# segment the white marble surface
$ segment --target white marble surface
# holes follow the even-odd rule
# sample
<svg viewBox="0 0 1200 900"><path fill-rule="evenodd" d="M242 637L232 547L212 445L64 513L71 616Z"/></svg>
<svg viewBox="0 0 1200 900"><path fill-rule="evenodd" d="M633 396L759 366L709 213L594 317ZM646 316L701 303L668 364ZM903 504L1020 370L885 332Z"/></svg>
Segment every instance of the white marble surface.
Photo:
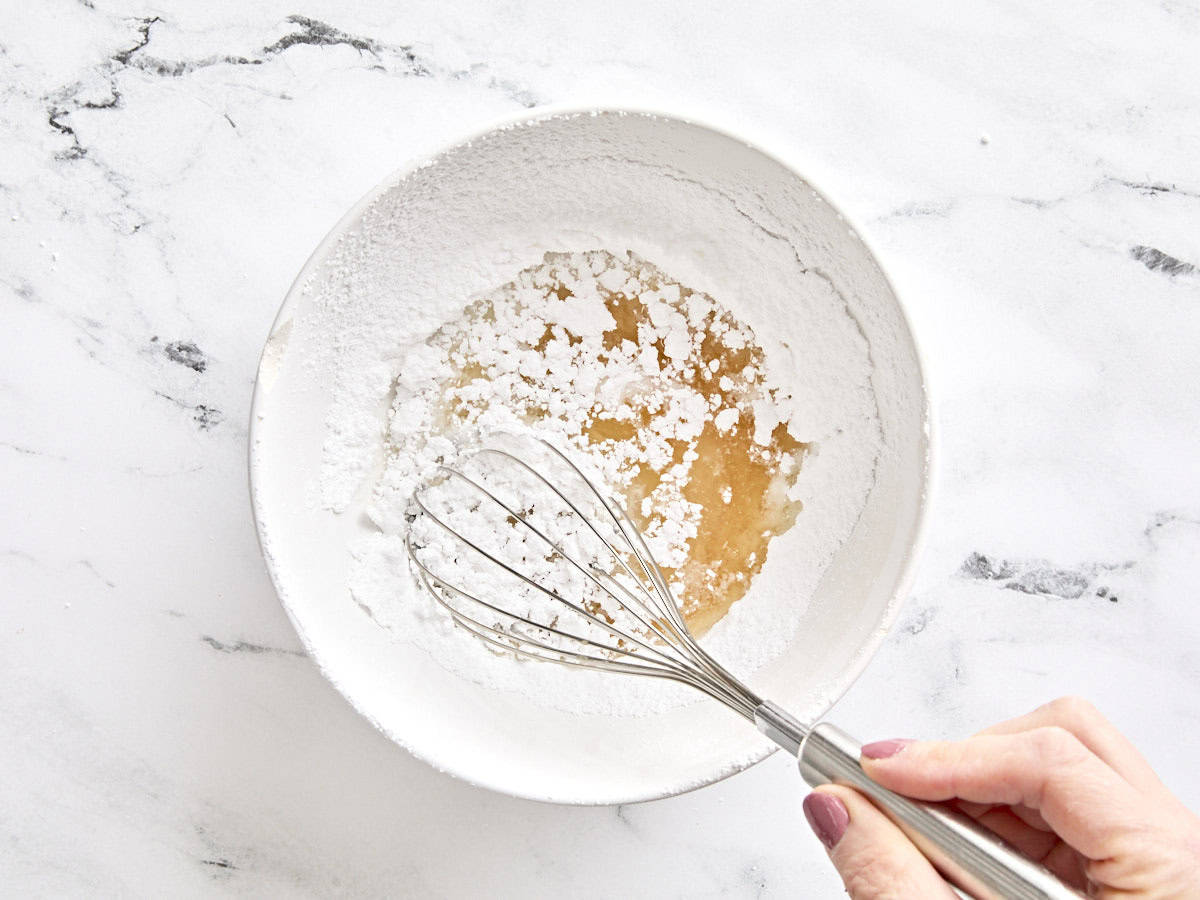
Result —
<svg viewBox="0 0 1200 900"><path fill-rule="evenodd" d="M962 733L1066 691L1092 696L1143 748L1185 800L1200 806L1200 469L1196 452L1200 401L1200 10L1185 0L1118 4L972 3L755 4L527 3L140 2L6 0L0 7L0 649L0 892L13 895L834 896L838 884L800 816L801 784L779 756L720 785L665 802L615 809L557 808L498 797L439 776L373 732L308 662L268 583L256 546L245 484L246 419L257 355L279 301L310 250L347 206L405 159L523 105L602 98L698 109L786 148L871 236L907 299L937 386L942 468L921 575L894 635L836 712L861 738Z"/></svg>

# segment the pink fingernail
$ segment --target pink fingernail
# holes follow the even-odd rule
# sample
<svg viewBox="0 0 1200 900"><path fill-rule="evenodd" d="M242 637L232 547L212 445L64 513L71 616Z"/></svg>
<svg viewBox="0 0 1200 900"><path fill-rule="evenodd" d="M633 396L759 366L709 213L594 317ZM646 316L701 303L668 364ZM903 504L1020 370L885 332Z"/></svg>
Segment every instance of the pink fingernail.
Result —
<svg viewBox="0 0 1200 900"><path fill-rule="evenodd" d="M848 810L838 798L822 793L815 792L809 794L803 801L803 811L812 830L827 849L832 849L843 836L849 821Z"/></svg>
<svg viewBox="0 0 1200 900"><path fill-rule="evenodd" d="M861 755L868 759L884 759L894 756L913 741L907 739L893 739L869 743L862 746Z"/></svg>

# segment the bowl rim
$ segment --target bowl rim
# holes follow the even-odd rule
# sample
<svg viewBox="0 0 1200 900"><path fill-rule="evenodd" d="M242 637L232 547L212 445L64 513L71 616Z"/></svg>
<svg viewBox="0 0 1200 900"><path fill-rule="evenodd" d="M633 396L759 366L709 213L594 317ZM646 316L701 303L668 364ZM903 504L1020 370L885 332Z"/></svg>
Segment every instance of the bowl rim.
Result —
<svg viewBox="0 0 1200 900"><path fill-rule="evenodd" d="M736 142L774 162L809 187L838 216L871 257L893 297L911 343L923 397L922 420L924 455L920 475L920 497L911 539L892 594L876 626L824 696L824 709L818 721L839 701L864 672L892 628L915 579L918 561L928 538L929 512L934 500L936 462L939 457L928 366L906 304L883 263L876 245L848 215L794 161L794 154L768 149L773 139L756 135L754 128L740 123L736 129L712 121L707 114L682 108L671 111L637 103L575 103L565 101L494 117L433 149L414 154L363 195L335 223L310 254L289 287L271 323L255 372L247 434L247 475L256 539L274 591L309 658L356 712L391 741L434 770L471 785L523 800L574 806L608 806L647 802L682 795L720 782L759 763L778 749L772 745L748 753L701 779L634 796L617 795L576 798L519 792L481 774L445 768L438 760L416 749L362 706L330 672L312 640L295 615L264 537L264 515L258 490L262 460L255 434L266 402L264 371L272 338L298 305L305 284L333 247L367 208L399 183L452 150L502 130L546 120L587 115L627 115L663 119L701 128Z"/></svg>

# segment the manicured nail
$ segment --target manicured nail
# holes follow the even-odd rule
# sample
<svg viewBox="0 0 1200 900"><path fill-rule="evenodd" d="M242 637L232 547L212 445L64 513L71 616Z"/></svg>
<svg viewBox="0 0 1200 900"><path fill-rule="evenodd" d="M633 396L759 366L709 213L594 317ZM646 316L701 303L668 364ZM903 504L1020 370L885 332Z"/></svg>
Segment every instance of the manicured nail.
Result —
<svg viewBox="0 0 1200 900"><path fill-rule="evenodd" d="M803 811L812 830L827 849L832 849L843 836L849 821L849 816L845 806L837 797L817 792L809 794L803 801Z"/></svg>
<svg viewBox="0 0 1200 900"><path fill-rule="evenodd" d="M861 755L868 759L884 759L894 756L913 741L906 739L892 739L865 744L861 748Z"/></svg>

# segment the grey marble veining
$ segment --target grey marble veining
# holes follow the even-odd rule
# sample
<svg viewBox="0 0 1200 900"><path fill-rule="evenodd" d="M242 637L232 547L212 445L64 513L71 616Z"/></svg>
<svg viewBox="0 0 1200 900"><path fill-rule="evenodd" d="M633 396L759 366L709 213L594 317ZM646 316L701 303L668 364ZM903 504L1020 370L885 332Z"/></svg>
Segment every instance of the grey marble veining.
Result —
<svg viewBox="0 0 1200 900"><path fill-rule="evenodd" d="M370 729L314 669L276 601L258 555L245 488L246 423L257 355L280 300L308 254L345 208L398 165L499 115L549 102L601 100L697 109L787 151L870 236L907 302L935 384L940 470L920 577L889 641L838 709L838 721L864 738L964 733L1065 692L1089 695L1138 743L1185 800L1200 806L1200 783L1190 762L1200 754L1200 466L1194 464L1200 408L1200 171L1200 14L1193 3L1067 4L865 4L836 10L779 3L654 8L645 4L269 4L57 0L0 8L0 491L0 580L6 586L0 610L0 870L14 895L835 896L838 885L799 813L803 790L787 761L777 757L714 787L656 804L574 810L517 801L462 785L415 761Z"/></svg>

